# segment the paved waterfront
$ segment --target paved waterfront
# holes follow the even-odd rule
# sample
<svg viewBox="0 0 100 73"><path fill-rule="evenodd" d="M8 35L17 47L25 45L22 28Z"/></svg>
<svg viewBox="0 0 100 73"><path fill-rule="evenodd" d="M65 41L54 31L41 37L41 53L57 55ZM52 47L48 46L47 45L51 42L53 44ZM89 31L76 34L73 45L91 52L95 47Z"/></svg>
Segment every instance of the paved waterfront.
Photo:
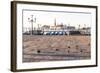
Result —
<svg viewBox="0 0 100 73"><path fill-rule="evenodd" d="M58 35L23 35L23 62L34 62L47 61L51 61L66 60L76 60L89 59L91 58L90 53L91 55L90 49L91 51L90 47L91 49L90 44L91 46L90 42L91 38L90 40L90 36L84 36L80 35L76 36Z"/></svg>

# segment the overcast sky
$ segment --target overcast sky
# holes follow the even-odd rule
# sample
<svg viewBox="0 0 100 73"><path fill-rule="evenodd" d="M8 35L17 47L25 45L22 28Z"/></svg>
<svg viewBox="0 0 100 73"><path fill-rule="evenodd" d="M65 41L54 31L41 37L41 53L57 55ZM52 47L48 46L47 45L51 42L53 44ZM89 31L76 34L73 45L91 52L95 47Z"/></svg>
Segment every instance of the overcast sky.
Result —
<svg viewBox="0 0 100 73"><path fill-rule="evenodd" d="M27 19L32 17L30 16L33 15L33 19L36 18L36 22L32 23L34 24L33 27L37 27L37 24L41 24L41 26L46 25L48 25L53 26L54 24L55 18L56 20L56 22L58 25L62 23L65 25L75 26L77 29L79 24L81 26L79 27L84 27L84 23L86 27L90 27L91 25L91 20L92 16L91 18L91 13L85 13L71 12L72 13L68 12L55 12L49 11L51 12L47 11L36 11L32 10L34 11L23 11L23 26L24 28L28 27L26 28L31 28L31 22Z"/></svg>

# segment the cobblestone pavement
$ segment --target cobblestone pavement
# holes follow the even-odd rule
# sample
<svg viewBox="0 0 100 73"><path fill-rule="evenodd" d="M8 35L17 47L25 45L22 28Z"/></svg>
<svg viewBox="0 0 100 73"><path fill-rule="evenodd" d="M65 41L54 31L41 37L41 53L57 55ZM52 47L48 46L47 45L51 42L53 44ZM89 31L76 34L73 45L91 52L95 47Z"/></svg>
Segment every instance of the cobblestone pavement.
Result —
<svg viewBox="0 0 100 73"><path fill-rule="evenodd" d="M90 36L84 36L80 35L76 36L58 35L23 35L23 62L34 62L47 61L51 61L66 60L76 60L89 59L91 58L91 54L90 56L91 53L90 51L91 46L90 42L91 42Z"/></svg>

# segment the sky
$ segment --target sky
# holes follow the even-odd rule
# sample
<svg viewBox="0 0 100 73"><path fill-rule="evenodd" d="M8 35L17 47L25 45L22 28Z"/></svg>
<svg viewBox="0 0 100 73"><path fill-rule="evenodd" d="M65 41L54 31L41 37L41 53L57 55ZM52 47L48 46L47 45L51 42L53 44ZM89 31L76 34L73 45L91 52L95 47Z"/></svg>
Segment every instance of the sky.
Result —
<svg viewBox="0 0 100 73"><path fill-rule="evenodd" d="M58 26L60 24L63 23L65 25L75 26L77 29L79 26L79 24L81 28L85 26L86 27L90 27L91 25L91 19L92 21L91 13L84 13L80 12L82 13L78 12L66 12L68 11L64 12L63 11L61 12L57 11L59 12L51 11L43 11L29 10L24 10L23 13L23 27L26 28L31 28L31 24L30 19L31 21L31 15L33 15L33 19L34 21L36 17L36 22L33 22L33 27L37 27L38 24L41 24L41 26L46 25L48 25L53 26L56 18L56 22Z"/></svg>

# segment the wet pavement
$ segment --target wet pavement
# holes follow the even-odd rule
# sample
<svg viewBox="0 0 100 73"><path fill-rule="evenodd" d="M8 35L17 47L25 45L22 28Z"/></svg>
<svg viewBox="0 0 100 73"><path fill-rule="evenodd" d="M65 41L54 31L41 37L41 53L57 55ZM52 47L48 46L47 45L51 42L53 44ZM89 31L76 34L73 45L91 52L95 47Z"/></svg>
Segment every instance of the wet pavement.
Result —
<svg viewBox="0 0 100 73"><path fill-rule="evenodd" d="M90 36L80 36L82 35L74 36L58 35L57 36L53 35L55 36L41 35L24 35L23 38L23 62L34 62L49 61L55 61L70 60L77 60L90 59L91 57L91 48L90 50L91 46L90 41L90 39L91 41Z"/></svg>

